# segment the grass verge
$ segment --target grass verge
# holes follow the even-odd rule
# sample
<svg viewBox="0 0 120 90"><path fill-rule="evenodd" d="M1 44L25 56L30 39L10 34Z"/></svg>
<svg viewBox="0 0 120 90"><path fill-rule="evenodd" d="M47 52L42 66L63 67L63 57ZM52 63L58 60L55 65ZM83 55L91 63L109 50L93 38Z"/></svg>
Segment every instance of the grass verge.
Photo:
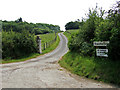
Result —
<svg viewBox="0 0 120 90"><path fill-rule="evenodd" d="M10 59L4 60L2 60L2 64L9 63L19 62L28 60L36 57L40 55L39 53L34 53L29 55L19 58L21 59L16 59L8 60Z"/></svg>
<svg viewBox="0 0 120 90"><path fill-rule="evenodd" d="M5 63L14 63L14 62L21 62L21 61L26 61L26 60L32 59L32 58L36 58L36 57L44 54L49 52L55 49L58 45L60 41L60 39L59 36L57 35L57 39L56 39L56 42L53 43L50 47L47 48L44 51L42 51L42 54L39 54L39 53L35 53L25 56L19 59L12 59L12 60L7 59L7 60L2 60L2 64L5 64ZM52 36L53 34L50 34L50 35L47 34L46 35L42 35L42 37L41 38L44 37L44 38L49 36L49 38L50 38L50 36ZM44 39L43 44L45 42L45 39ZM47 38L46 38L46 41L47 41ZM49 39L48 41L52 39ZM48 35L48 36L47 35ZM54 36L53 37L54 37Z"/></svg>
<svg viewBox="0 0 120 90"><path fill-rule="evenodd" d="M75 74L79 75L80 76L84 76L84 77L100 81L108 83L116 84L116 85L120 86L120 61L113 61L106 59L101 58L87 57L80 56L78 53L73 52L69 52L64 56L63 56L62 60L59 61L59 64L63 67Z"/></svg>

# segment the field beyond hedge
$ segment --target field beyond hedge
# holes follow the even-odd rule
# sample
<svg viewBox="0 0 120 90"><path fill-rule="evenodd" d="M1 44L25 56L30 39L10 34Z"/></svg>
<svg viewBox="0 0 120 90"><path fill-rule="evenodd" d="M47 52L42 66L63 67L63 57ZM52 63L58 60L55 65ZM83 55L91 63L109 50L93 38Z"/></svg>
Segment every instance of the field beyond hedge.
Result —
<svg viewBox="0 0 120 90"><path fill-rule="evenodd" d="M79 29L75 29L73 30L68 30L65 32L64 33L64 34L67 38L69 41L71 38L71 36L79 33Z"/></svg>
<svg viewBox="0 0 120 90"><path fill-rule="evenodd" d="M41 39L42 47L42 54L47 53L55 49L58 45L60 40L58 34L59 33L56 33L57 37L56 41L55 41L48 47L44 50L44 45L47 41L48 45L52 40L55 40L55 33L51 33L47 34L43 34L39 35Z"/></svg>

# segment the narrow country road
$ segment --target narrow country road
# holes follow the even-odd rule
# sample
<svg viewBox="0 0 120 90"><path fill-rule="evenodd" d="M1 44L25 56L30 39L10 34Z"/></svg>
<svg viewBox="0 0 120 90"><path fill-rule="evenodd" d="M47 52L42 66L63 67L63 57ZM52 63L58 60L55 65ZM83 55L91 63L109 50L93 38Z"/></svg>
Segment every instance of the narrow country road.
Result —
<svg viewBox="0 0 120 90"><path fill-rule="evenodd" d="M2 88L110 88L114 87L114 86L102 83L92 80L77 76L72 74L61 67L60 66L58 63L58 62L63 55L68 52L67 43L67 38L61 33L59 33L60 41L60 43L58 47L53 51L49 53L42 56L36 57L38 58L31 59L27 61L16 63L6 64L2 65Z"/></svg>

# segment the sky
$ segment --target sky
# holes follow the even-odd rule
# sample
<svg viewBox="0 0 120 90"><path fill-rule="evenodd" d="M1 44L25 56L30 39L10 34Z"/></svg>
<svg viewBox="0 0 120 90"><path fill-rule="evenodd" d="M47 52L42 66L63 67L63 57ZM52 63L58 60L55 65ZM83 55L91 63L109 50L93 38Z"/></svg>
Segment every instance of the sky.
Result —
<svg viewBox="0 0 120 90"><path fill-rule="evenodd" d="M108 10L112 7L112 5L116 3L117 0L0 0L1 5L0 6L0 20L4 20L11 21L17 20L18 18L22 17L23 21L25 21L35 23L46 23L50 24L59 25L61 29L61 30L65 30L65 24L71 21L76 21L74 20L80 19L81 21L81 19L86 17L85 14L88 13L89 8L95 8L96 4L97 3L99 7L101 7L105 10L107 11Z"/></svg>

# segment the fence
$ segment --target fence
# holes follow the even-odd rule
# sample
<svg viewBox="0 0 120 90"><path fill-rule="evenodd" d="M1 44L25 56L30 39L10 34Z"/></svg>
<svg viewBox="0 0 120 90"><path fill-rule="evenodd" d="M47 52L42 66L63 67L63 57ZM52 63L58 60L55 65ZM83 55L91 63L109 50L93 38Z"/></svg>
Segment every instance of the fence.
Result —
<svg viewBox="0 0 120 90"><path fill-rule="evenodd" d="M43 43L41 43L41 39L40 39L38 35L37 37L37 41L39 50L38 51L41 55L42 51L43 50L44 50L49 47L57 40L57 36L55 32L55 38L51 41Z"/></svg>
<svg viewBox="0 0 120 90"><path fill-rule="evenodd" d="M51 41L43 43L42 44L42 50L44 50L49 47L56 41L57 37L56 35L55 38Z"/></svg>

